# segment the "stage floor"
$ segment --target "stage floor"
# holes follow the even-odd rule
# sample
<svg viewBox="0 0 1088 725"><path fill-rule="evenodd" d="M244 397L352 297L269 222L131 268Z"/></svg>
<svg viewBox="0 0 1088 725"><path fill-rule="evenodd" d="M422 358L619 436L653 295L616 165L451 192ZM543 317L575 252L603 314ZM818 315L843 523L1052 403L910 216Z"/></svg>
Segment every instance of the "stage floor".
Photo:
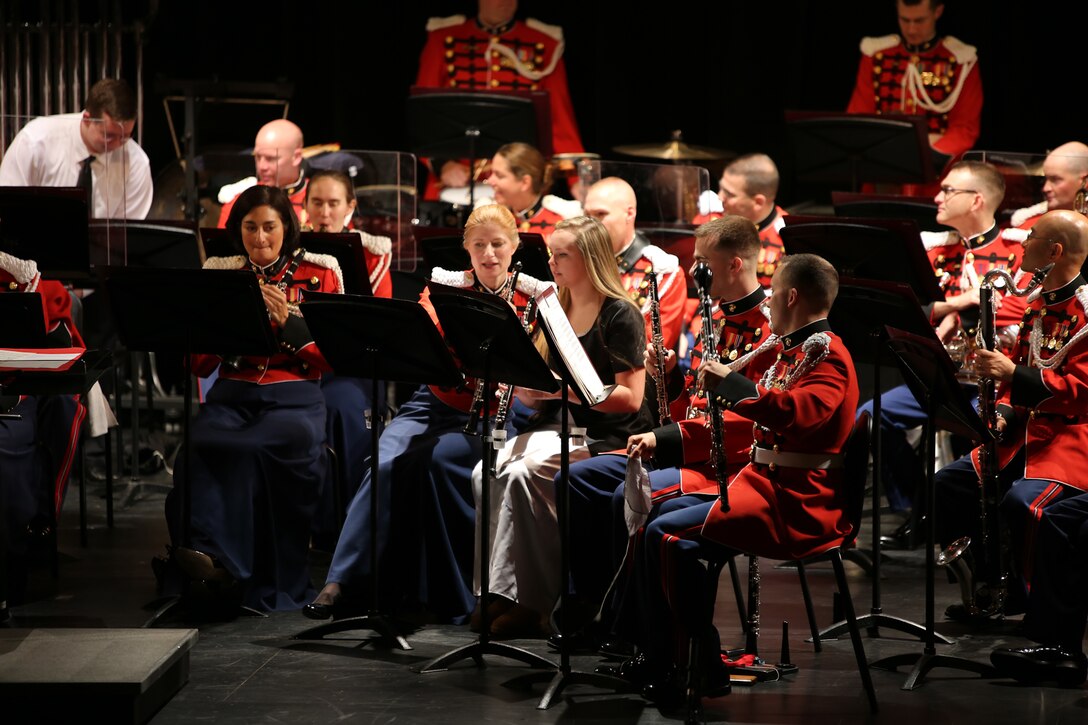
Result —
<svg viewBox="0 0 1088 725"><path fill-rule="evenodd" d="M521 690L513 680L531 670L520 663L489 656L485 669L464 661L448 672L420 675L410 669L474 638L465 627L429 625L410 635L411 652L392 649L370 642L371 632L342 633L322 642L291 639L312 623L297 613L280 613L264 618L249 617L216 624L182 623L200 627L199 639L191 651L191 680L150 721L156 725L202 722L233 723L538 723L657 723L682 721L682 713L663 712L634 695L611 695L586 687L573 687L547 711L535 710L544 685ZM881 711L870 715L848 638L826 644L819 655L804 641L808 633L795 570L773 568L769 562L762 567L763 592L761 653L771 662L779 660L782 620L790 620L791 659L801 670L779 681L735 688L729 697L705 701L706 722L781 723L1023 723L1083 723L1088 717L1088 690L1021 686L1009 680L986 680L952 669L934 669L917 690L901 690L909 671L872 670ZM90 546L79 548L77 492L73 487L62 523L60 577L54 581L45 567L32 572L29 602L14 609L14 627L138 627L150 616L143 606L155 597L150 559L163 551L167 540L161 495L150 496L117 513L115 528L106 529L104 498L98 485L90 490ZM887 552L882 588L884 613L920 622L924 608L924 555L921 550ZM943 620L941 612L958 598L958 590L940 575L937 581L938 631L957 640L953 645L938 645L937 651L987 663L991 648L1027 644L1016 633L1016 619L980 632ZM829 564L808 571L820 627L831 625L834 582ZM887 630L884 637L864 639L869 661L892 654L922 652L921 641ZM725 644L743 643L728 580L724 580L715 617ZM860 615L871 610L871 583L859 567L847 564L855 606ZM575 670L591 671L601 660L578 655L571 660ZM513 643L550 657L545 641L523 640ZM315 557L315 577L320 578L328 558Z"/></svg>

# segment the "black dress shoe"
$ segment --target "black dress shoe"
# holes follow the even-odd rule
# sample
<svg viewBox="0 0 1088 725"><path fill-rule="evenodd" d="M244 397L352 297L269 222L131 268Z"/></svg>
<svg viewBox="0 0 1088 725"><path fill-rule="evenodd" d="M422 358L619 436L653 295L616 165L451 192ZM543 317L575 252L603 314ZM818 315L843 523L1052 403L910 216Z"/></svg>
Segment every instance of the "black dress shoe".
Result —
<svg viewBox="0 0 1088 725"><path fill-rule="evenodd" d="M725 696L731 694L731 679L729 668L719 661L704 667L701 677L699 694L704 697L713 698Z"/></svg>
<svg viewBox="0 0 1088 725"><path fill-rule="evenodd" d="M643 652L623 662L617 667L610 667L604 666L597 668L598 672L619 677L629 682L637 688L644 689L649 685L657 685L659 689L666 681L675 680L676 666L670 663L656 662L647 657Z"/></svg>
<svg viewBox="0 0 1088 725"><path fill-rule="evenodd" d="M883 535L880 538L881 547L896 550L906 550L911 548L911 541L913 533L912 521L909 517L905 522L889 534Z"/></svg>
<svg viewBox="0 0 1088 725"><path fill-rule="evenodd" d="M619 638L613 637L602 640L598 651L602 656L613 659L627 660L635 655L635 649L634 645Z"/></svg>
<svg viewBox="0 0 1088 725"><path fill-rule="evenodd" d="M565 648L569 654L590 654L598 651L599 639L592 633L584 629L565 635L558 633L550 635L547 640L547 644L552 650L560 652Z"/></svg>
<svg viewBox="0 0 1088 725"><path fill-rule="evenodd" d="M313 602L303 605L302 614L309 619L318 620L326 620L334 616L339 597L335 597L326 602L318 602L316 598Z"/></svg>
<svg viewBox="0 0 1088 725"><path fill-rule="evenodd" d="M1037 646L1017 649L995 649L991 654L991 662L1001 673L1025 684L1037 684L1047 682L1054 682L1063 687L1078 687L1084 684L1088 675L1088 660L1083 653L1072 653L1057 647L1047 646Z"/></svg>
<svg viewBox="0 0 1088 725"><path fill-rule="evenodd" d="M685 696L682 688L675 678L664 677L659 680L651 682L644 686L641 693L644 698L661 708L670 709L679 705Z"/></svg>

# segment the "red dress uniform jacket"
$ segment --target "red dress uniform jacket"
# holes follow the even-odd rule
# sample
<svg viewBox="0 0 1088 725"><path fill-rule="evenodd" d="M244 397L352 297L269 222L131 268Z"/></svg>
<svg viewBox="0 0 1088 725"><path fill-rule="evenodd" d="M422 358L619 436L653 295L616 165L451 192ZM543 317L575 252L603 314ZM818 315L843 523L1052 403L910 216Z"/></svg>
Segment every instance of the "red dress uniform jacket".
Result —
<svg viewBox="0 0 1088 725"><path fill-rule="evenodd" d="M778 359L758 384L741 375L728 375L713 393L737 414L754 421L753 460L738 473L729 486L730 511L724 512L718 504L711 508L701 532L708 539L761 556L786 559L840 543L848 528L845 510L846 502L841 483L841 459L854 424L859 395L853 362L841 339L831 333L824 319L782 337L777 344Z"/></svg>
<svg viewBox="0 0 1088 725"><path fill-rule="evenodd" d="M898 35L862 38L861 55L855 88L847 108L847 113L926 115L930 133L943 135L934 145L937 150L950 156L957 156L972 148L980 133L980 117L983 99L982 86L977 65L977 49L950 36L935 39L917 48L908 48Z"/></svg>
<svg viewBox="0 0 1088 725"><path fill-rule="evenodd" d="M1022 236L1010 230L1000 231L995 225L987 232L964 243L956 232L922 232L922 238L939 284L947 299L977 287L987 272L996 269L1003 269L1014 275L1019 269L1023 253ZM1018 324L1024 308L1024 302L1014 296L1005 296L996 318L998 328ZM977 309L964 316L963 327L968 334L973 334L977 319Z"/></svg>
<svg viewBox="0 0 1088 725"><path fill-rule="evenodd" d="M515 211L519 232L535 233L541 234L546 242L550 237L556 224L561 220L581 215L581 204L576 201L566 200L550 194L541 196L533 206L526 210L519 212Z"/></svg>
<svg viewBox="0 0 1088 725"><path fill-rule="evenodd" d="M711 460L711 431L705 419L705 396L695 397L696 387L695 379L702 356L701 337L692 353L692 368L675 397L670 393L670 413L676 423L655 429L657 444L655 459L660 467L681 466L680 485L655 492L655 500L682 494L698 494L717 493L718 487L714 466ZM740 300L720 302L713 318L719 359L752 381L757 381L774 360L773 349L775 344L762 303L767 297L760 287ZM731 477L747 464L751 442L752 422L723 409L723 447Z"/></svg>
<svg viewBox="0 0 1088 725"><path fill-rule="evenodd" d="M762 286L770 290L772 276L781 258L785 252L780 233L785 224L783 217L788 213L776 205L774 212L757 225L762 245L757 265L757 275Z"/></svg>
<svg viewBox="0 0 1088 725"><path fill-rule="evenodd" d="M466 378L465 384L458 388L449 388L437 386L429 386L432 393L445 404L464 413L470 413L476 388L474 379ZM479 292L487 292L486 288L478 283L472 271L450 271L437 267L432 270L430 277L431 282L461 289L472 289ZM542 291L543 287L554 283L540 281L523 273L519 275L512 302L519 315L522 315L529 299ZM429 288L425 287L420 297L420 302L441 332L441 325L430 299ZM489 415L494 413L495 396L493 387L492 394L484 396L488 406Z"/></svg>
<svg viewBox="0 0 1088 725"><path fill-rule="evenodd" d="M1009 420L998 455L1001 466L1005 467L1022 447L1025 451L1025 469L1022 477L1046 479L1088 492L1088 345L1086 319L1088 312L1088 288L1082 276L1059 289L1031 293L1019 337L1011 358L1017 365L1012 381L1001 385L998 392L998 411ZM971 454L977 471L979 467L977 449Z"/></svg>
<svg viewBox="0 0 1088 725"><path fill-rule="evenodd" d="M553 153L584 152L569 95L563 54L564 44L562 29L530 18L524 21L514 20L492 33L482 27L476 20L457 15L444 18L431 18L427 23L428 37L421 55L416 85L423 87L507 91L547 91L550 97Z"/></svg>
<svg viewBox="0 0 1088 725"><path fill-rule="evenodd" d="M342 274L335 258L327 255L318 255L300 251L292 258L283 257L277 262L263 269L253 265L243 256L209 258L204 264L204 269L252 269L261 279L262 284L278 284L286 286L285 293L292 309L283 328L273 322L272 326L281 350L270 357L257 357L249 356L225 358L219 355L199 354L193 356L193 371L197 376L206 377L219 365L219 378L249 382L262 385L301 380L316 380L331 369L315 343L303 318L297 309L307 291L343 293Z"/></svg>
<svg viewBox="0 0 1088 725"><path fill-rule="evenodd" d="M649 280L647 276L651 271L656 274L659 299L659 310L665 347L675 349L682 326L684 309L687 296L686 278L677 257L649 243L644 237L636 233L633 242L616 257L622 284L646 319L647 341L652 341L652 328L650 320Z"/></svg>

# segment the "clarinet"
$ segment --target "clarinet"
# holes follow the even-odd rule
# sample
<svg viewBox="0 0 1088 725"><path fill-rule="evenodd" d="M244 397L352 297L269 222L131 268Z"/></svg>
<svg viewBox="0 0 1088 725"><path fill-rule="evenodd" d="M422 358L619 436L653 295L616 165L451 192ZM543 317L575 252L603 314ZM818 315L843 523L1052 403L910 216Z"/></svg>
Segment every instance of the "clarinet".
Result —
<svg viewBox="0 0 1088 725"><path fill-rule="evenodd" d="M651 318L652 338L651 342L655 355L656 362L650 372L655 382L658 411L659 425L667 425L672 422L669 412L666 378L666 350L663 335L660 311L660 306L656 272L651 269L646 272L649 280L650 311Z"/></svg>
<svg viewBox="0 0 1088 725"><path fill-rule="evenodd" d="M274 284L282 291L286 293L288 287L292 285L294 280L294 276L305 257L306 250L300 247L294 252L293 257L280 280L274 283L270 281L268 277L264 275L259 275L259 282L261 285L270 284ZM224 364L236 370L240 369L243 360L242 356L236 355L222 358Z"/></svg>
<svg viewBox="0 0 1088 725"><path fill-rule="evenodd" d="M482 379L476 378L473 398L470 406L469 417L462 432L467 435L478 435L478 425L482 420L485 414L484 397L486 393ZM513 267L513 274L509 282L509 289L503 297L507 302L512 301L516 290L517 283L522 267L522 261L517 261Z"/></svg>
<svg viewBox="0 0 1088 725"><path fill-rule="evenodd" d="M493 429L493 449L498 450L504 448L507 440L507 433L505 426L513 400L514 385L507 385L501 393L497 404ZM528 335L532 333L535 316L535 298L530 298L523 312L522 319L522 325ZM492 471L494 474L495 457L492 457Z"/></svg>
<svg viewBox="0 0 1088 725"><path fill-rule="evenodd" d="M718 485L720 505L723 511L729 511L728 494L728 485L729 479L723 441L724 433L721 407L711 393L706 391L706 415L711 431L711 457ZM713 301L710 295L710 285L712 278L712 270L704 263L699 263L692 273L697 286L703 319L700 337L702 348L702 364L712 361L717 362L719 358L713 325L712 314Z"/></svg>

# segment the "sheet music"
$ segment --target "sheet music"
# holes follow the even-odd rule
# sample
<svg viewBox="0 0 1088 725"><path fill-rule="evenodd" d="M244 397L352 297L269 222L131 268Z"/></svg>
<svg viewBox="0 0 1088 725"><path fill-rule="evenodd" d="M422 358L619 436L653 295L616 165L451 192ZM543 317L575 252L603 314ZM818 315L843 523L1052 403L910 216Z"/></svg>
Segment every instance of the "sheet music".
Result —
<svg viewBox="0 0 1088 725"><path fill-rule="evenodd" d="M602 382L586 353L560 304L555 288L550 286L536 296L537 306L537 319L544 323L564 364L574 377L580 391L591 405L595 405L603 401L611 391L611 385L607 388Z"/></svg>
<svg viewBox="0 0 1088 725"><path fill-rule="evenodd" d="M9 349L0 349L0 368L16 370L23 369L59 369L65 367L81 356L84 351L78 348L62 348L43 350Z"/></svg>

